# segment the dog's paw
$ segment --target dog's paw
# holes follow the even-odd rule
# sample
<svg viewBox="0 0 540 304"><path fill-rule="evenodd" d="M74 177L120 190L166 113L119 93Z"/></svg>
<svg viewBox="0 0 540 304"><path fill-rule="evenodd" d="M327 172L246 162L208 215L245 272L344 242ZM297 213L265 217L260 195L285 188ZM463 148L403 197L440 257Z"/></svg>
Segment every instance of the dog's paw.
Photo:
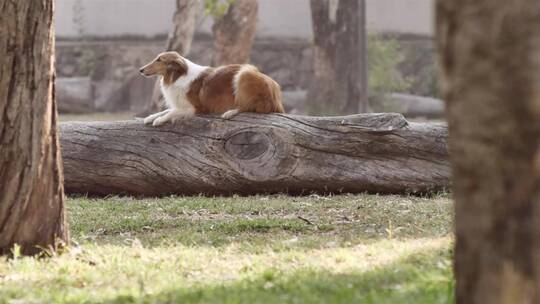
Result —
<svg viewBox="0 0 540 304"><path fill-rule="evenodd" d="M226 112L220 116L224 119L231 119L240 113L238 109L234 109Z"/></svg>
<svg viewBox="0 0 540 304"><path fill-rule="evenodd" d="M153 126L155 127L160 126L166 124L169 120L169 118L167 117L159 117L155 119L152 123Z"/></svg>
<svg viewBox="0 0 540 304"><path fill-rule="evenodd" d="M149 116L143 119L144 124L147 125L151 124L155 121L155 117L153 117L151 116L153 115Z"/></svg>

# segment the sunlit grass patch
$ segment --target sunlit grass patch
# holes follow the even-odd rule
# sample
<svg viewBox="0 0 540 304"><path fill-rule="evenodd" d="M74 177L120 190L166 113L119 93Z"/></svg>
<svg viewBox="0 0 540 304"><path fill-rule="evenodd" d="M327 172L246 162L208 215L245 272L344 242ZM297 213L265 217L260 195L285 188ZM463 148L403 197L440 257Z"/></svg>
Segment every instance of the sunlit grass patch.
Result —
<svg viewBox="0 0 540 304"><path fill-rule="evenodd" d="M367 245L362 245L346 248L324 248L307 251L297 250L274 252L269 248L266 252L248 254L234 244L219 248L207 246L191 247L179 246L146 248L136 241L129 246L107 245L89 245L79 252L76 248L70 253L47 260L24 258L0 263L0 273L5 274L1 279L0 292L4 298L19 298L49 302L100 302L113 300L135 302L145 299L144 302L197 301L221 303L224 298L232 302L249 302L259 297L268 303L279 300L284 293L291 300L325 303L324 299L338 302L349 300L404 296L419 288L434 288L439 297L444 298L447 286L451 282L448 249L452 240L445 238L400 241L394 240L383 240Z"/></svg>
<svg viewBox="0 0 540 304"><path fill-rule="evenodd" d="M452 208L449 198L445 195L424 198L407 196L344 195L328 197L313 196L309 197L267 196L221 198L189 197L173 197L157 199L137 199L126 197L112 197L105 199L71 198L67 203L71 234L75 243L65 254L48 259L19 258L12 260L0 260L0 302L41 303L453 303L450 248L452 243Z"/></svg>

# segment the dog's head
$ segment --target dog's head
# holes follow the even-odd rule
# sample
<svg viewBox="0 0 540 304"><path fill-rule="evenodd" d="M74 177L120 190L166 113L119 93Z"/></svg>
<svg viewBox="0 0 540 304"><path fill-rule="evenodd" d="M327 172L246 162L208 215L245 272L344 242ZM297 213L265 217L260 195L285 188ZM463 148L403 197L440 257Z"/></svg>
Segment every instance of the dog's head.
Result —
<svg viewBox="0 0 540 304"><path fill-rule="evenodd" d="M188 67L186 62L182 56L176 52L165 52L160 54L152 61L140 69L140 73L146 77L150 77L156 75L164 77L164 81L169 84L174 82L180 77L186 74Z"/></svg>

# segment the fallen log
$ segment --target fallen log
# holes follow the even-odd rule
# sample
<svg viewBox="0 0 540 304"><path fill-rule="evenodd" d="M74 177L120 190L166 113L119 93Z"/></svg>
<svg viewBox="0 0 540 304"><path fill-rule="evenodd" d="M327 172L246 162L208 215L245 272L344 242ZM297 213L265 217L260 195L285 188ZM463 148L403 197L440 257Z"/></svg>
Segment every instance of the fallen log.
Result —
<svg viewBox="0 0 540 304"><path fill-rule="evenodd" d="M229 121L210 116L196 117L158 128L144 125L139 121L80 123L62 123L60 127L66 193L86 193L94 195L120 194L158 196L173 194L184 195L216 195L272 193L306 194L311 193L412 193L443 190L449 186L450 168L446 144L447 128L445 124L407 122L401 114L364 114L341 117L315 117L278 114L266 115L242 114Z"/></svg>

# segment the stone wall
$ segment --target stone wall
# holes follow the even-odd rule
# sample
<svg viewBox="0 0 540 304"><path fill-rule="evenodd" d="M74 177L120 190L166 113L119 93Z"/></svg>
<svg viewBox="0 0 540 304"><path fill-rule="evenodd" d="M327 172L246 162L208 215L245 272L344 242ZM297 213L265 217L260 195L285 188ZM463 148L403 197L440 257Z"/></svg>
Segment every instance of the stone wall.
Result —
<svg viewBox="0 0 540 304"><path fill-rule="evenodd" d="M153 81L138 75L137 69L163 49L164 41L154 41L150 40L142 41L117 40L111 41L60 41L56 42L56 69L58 78L90 76L92 83L92 92L88 98L92 100L94 109L101 111L137 111L145 106L149 101L152 91ZM134 81L134 86L139 92L136 96L125 96L124 88L130 81Z"/></svg>
<svg viewBox="0 0 540 304"><path fill-rule="evenodd" d="M92 100L96 109L104 111L141 111L151 98L154 79L146 79L138 74L138 69L164 49L165 39L150 40L114 39L116 40L78 41L57 40L57 73L59 77L73 77L90 76L92 83L91 96L87 97ZM301 39L266 39L256 39L250 61L279 82L285 91L306 90L309 86L313 72L312 65L313 52L309 42ZM423 95L432 95L432 74L434 58L431 39L415 37L404 37L399 40L406 58L401 67L402 71L414 85L408 93ZM209 35L197 35L188 56L191 60L200 64L210 65L212 56L212 41Z"/></svg>

